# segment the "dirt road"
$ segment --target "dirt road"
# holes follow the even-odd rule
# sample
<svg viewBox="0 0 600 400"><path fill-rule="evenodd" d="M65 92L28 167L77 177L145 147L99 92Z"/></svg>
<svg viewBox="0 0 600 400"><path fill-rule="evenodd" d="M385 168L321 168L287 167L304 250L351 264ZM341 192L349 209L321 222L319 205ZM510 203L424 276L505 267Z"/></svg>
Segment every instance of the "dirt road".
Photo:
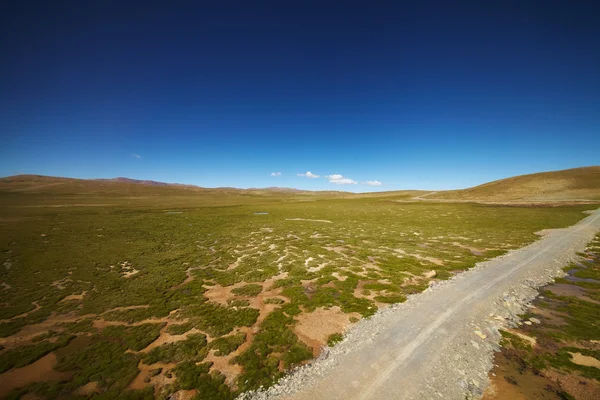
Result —
<svg viewBox="0 0 600 400"><path fill-rule="evenodd" d="M526 306L537 294L536 289L561 274L561 268L586 246L600 228L600 208L579 223L569 228L553 231L531 245L484 263L450 280L411 297L407 302L384 310L370 319L359 322L349 333L345 340L310 366L303 368L266 392L252 394L245 397L254 399L281 398L300 400L339 399L453 399L478 398L487 384L487 373L492 365L493 350L498 348L499 328L517 324L517 314L526 311Z"/></svg>

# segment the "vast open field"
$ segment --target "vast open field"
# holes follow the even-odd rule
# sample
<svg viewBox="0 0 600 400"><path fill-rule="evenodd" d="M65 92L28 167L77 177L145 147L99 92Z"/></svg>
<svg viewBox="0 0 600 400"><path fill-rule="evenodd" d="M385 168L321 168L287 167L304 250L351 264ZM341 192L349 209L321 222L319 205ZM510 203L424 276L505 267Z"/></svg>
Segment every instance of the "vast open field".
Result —
<svg viewBox="0 0 600 400"><path fill-rule="evenodd" d="M228 399L245 390L270 385L289 369L316 356L323 345L334 344L349 325L426 288L433 281L449 277L473 266L476 262L497 256L537 239L536 231L572 225L597 205L541 207L394 201L413 197L412 191L385 197L363 197L334 193L324 194L271 191L198 190L122 183L50 182L12 182L4 182L0 195L0 305L0 397L17 398L28 392L43 398L165 398L176 392L200 399Z"/></svg>

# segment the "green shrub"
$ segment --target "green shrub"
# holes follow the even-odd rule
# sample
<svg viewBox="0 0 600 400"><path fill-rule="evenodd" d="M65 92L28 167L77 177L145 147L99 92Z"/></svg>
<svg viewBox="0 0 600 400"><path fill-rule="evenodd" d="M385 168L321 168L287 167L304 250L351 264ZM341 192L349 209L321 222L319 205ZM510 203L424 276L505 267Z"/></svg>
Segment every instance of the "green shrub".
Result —
<svg viewBox="0 0 600 400"><path fill-rule="evenodd" d="M197 365L192 361L185 361L178 364L173 370L177 378L176 386L178 389L189 390L195 389L199 392L193 399L209 399L222 400L233 399L234 397L229 388L225 383L225 377L219 373L209 373L211 363L205 363Z"/></svg>
<svg viewBox="0 0 600 400"><path fill-rule="evenodd" d="M103 330L102 335L112 338L118 339L128 348L135 351L138 351L143 349L160 337L160 331L164 326L166 324L153 324L149 323L136 326L132 326L130 327L117 325L108 327Z"/></svg>
<svg viewBox="0 0 600 400"><path fill-rule="evenodd" d="M209 348L212 349L216 349L215 354L217 356L223 356L227 355L236 350L239 346L245 342L246 338L246 334L241 332L236 334L215 339L210 343Z"/></svg>
<svg viewBox="0 0 600 400"><path fill-rule="evenodd" d="M159 347L154 348L145 355L143 359L145 364L151 365L158 362L170 363L171 362L178 362L192 360L196 362L202 361L206 356L208 352L206 336L203 334L194 334L188 336L186 340L165 344Z"/></svg>
<svg viewBox="0 0 600 400"><path fill-rule="evenodd" d="M343 340L343 335L339 333L334 333L330 335L329 336L327 342L328 346L332 347Z"/></svg>
<svg viewBox="0 0 600 400"><path fill-rule="evenodd" d="M186 323L182 324L177 324L171 325L167 327L167 332L172 335L179 335L183 334L187 332L193 328L193 324L191 323Z"/></svg>
<svg viewBox="0 0 600 400"><path fill-rule="evenodd" d="M245 296L254 297L258 295L262 290L262 285L256 284L249 284L244 286L237 288L232 289L231 293L241 296Z"/></svg>

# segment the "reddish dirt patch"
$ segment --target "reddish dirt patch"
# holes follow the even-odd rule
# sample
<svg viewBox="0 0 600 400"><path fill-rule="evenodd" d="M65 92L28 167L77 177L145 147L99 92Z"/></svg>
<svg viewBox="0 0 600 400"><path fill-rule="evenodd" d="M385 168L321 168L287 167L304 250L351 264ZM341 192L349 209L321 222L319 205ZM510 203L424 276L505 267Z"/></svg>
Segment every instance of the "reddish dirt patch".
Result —
<svg viewBox="0 0 600 400"><path fill-rule="evenodd" d="M129 389L142 389L150 385L154 386L155 394L165 385L173 383L177 379L173 376L169 379L165 375L170 369L174 368L177 364L173 363L166 364L161 362L150 365L143 364L141 361L138 365L139 373L129 385ZM161 373L151 378L152 371L157 369L162 368ZM145 382L146 378L150 378L150 382Z"/></svg>
<svg viewBox="0 0 600 400"><path fill-rule="evenodd" d="M80 294L74 294L68 295L61 300L60 299L61 304L62 302L73 301L79 301L83 300L83 299L87 293L87 291L84 291Z"/></svg>
<svg viewBox="0 0 600 400"><path fill-rule="evenodd" d="M80 387L74 391L75 396L76 395L83 396L88 396L94 393L98 393L98 381L92 381Z"/></svg>
<svg viewBox="0 0 600 400"><path fill-rule="evenodd" d="M159 337L155 341L151 343L145 348L139 351L142 353L146 353L155 348L161 346L165 344L172 343L184 340L190 335L198 333L204 333L199 330L195 328L193 328L187 332L183 334L179 335L172 335L166 332L167 324L162 330Z"/></svg>
<svg viewBox="0 0 600 400"><path fill-rule="evenodd" d="M583 377L577 374L565 375L557 371L549 371L544 373L548 378L555 382L559 383L562 388L578 400L597 400L600 392L600 384L596 381Z"/></svg>
<svg viewBox="0 0 600 400"><path fill-rule="evenodd" d="M227 356L219 357L215 356L212 350L205 359L204 361L208 361L213 362L213 367L212 365L211 370L216 370L222 373L226 378L226 383L231 386L233 386L236 377L242 373L243 369L240 365L236 364L229 364L230 360L234 357L233 353Z"/></svg>
<svg viewBox="0 0 600 400"><path fill-rule="evenodd" d="M50 353L30 365L20 368L12 369L0 375L0 397L5 397L12 389L23 387L31 383L38 382L46 382L67 380L71 378L72 373L55 371L53 368L57 361L55 353Z"/></svg>
<svg viewBox="0 0 600 400"><path fill-rule="evenodd" d="M572 359L571 361L575 364L583 366L594 367L600 369L600 360L590 356L586 356L580 353L575 353L569 352L570 356L571 354Z"/></svg>
<svg viewBox="0 0 600 400"><path fill-rule="evenodd" d="M197 394L197 390L193 389L194 390L180 390L176 392L169 397L170 400L191 400Z"/></svg>
<svg viewBox="0 0 600 400"><path fill-rule="evenodd" d="M496 376L490 376L490 386L485 390L482 400L521 400L540 399L559 400L564 399L558 395L560 391L559 387L550 379L542 375L534 374L530 369L520 370L520 364L515 361L518 357L504 350L500 353L496 353L495 362L497 366L495 369Z"/></svg>
<svg viewBox="0 0 600 400"><path fill-rule="evenodd" d="M349 276L343 275L341 275L337 272L333 272L331 275L340 281L345 281L348 277Z"/></svg>
<svg viewBox="0 0 600 400"><path fill-rule="evenodd" d="M298 322L294 328L294 332L298 335L299 339L312 348L314 356L318 356L322 348L327 342L330 335L334 333L343 333L350 324L349 318L354 317L359 318L361 314L355 313L345 314L337 305L329 309L321 308L317 308L314 312L308 313L303 313L295 318Z"/></svg>

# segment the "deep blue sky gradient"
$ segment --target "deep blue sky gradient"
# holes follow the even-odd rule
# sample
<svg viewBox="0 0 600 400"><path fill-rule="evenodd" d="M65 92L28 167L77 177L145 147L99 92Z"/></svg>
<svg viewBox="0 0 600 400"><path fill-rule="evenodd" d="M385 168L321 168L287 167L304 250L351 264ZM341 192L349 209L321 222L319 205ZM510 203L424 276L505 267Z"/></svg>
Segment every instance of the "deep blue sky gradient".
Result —
<svg viewBox="0 0 600 400"><path fill-rule="evenodd" d="M248 187L285 186L312 189L372 190L461 188L516 174L600 164L600 7L592 2L541 1L413 2L290 1L258 2L21 1L6 1L1 5L0 62L0 176L29 173L87 178L118 176L202 185ZM322 176L336 173L360 182L377 179L383 186L334 185ZM315 180L296 176L308 170L323 177Z"/></svg>

